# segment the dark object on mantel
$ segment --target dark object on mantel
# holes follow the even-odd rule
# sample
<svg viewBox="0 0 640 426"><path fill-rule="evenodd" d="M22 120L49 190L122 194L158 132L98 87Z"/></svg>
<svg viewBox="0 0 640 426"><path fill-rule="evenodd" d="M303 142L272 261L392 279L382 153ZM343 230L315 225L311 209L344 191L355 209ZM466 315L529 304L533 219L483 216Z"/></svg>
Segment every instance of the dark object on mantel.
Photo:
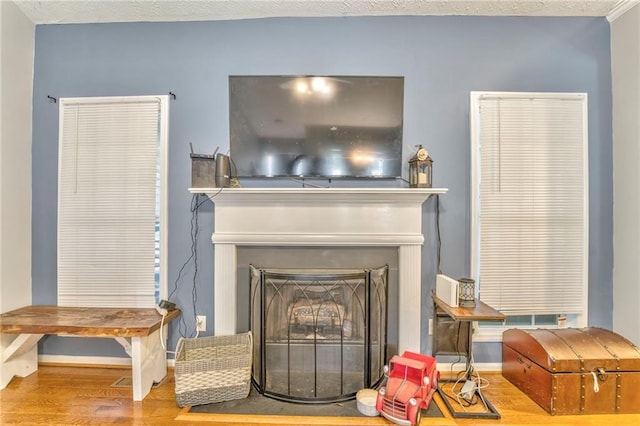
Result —
<svg viewBox="0 0 640 426"><path fill-rule="evenodd" d="M529 330L511 329L503 332L503 376L519 388L546 411L553 415L634 413L640 415L640 349L616 333L600 328L542 329Z"/></svg>
<svg viewBox="0 0 640 426"><path fill-rule="evenodd" d="M191 188L218 188L229 187L230 183L230 160L228 156L223 154L214 152L214 154L197 154L191 153L190 157L192 161L192 177Z"/></svg>
<svg viewBox="0 0 640 426"><path fill-rule="evenodd" d="M192 161L192 171L191 188L212 188L216 187L215 181L216 175L215 173L216 169L216 164L214 155L202 154L197 154L191 153L190 157Z"/></svg>

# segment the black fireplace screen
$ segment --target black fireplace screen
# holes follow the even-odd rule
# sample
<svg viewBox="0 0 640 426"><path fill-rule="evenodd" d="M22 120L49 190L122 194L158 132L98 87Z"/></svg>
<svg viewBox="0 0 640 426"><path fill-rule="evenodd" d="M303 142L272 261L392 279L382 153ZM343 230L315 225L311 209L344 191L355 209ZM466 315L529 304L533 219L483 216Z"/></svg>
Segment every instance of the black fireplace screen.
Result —
<svg viewBox="0 0 640 426"><path fill-rule="evenodd" d="M388 266L363 270L333 270L263 269L251 266L251 311L250 326L254 336L253 370L252 377L254 385L260 393L276 399L305 403L317 403L341 401L354 398L358 390L375 386L382 380L385 357Z"/></svg>

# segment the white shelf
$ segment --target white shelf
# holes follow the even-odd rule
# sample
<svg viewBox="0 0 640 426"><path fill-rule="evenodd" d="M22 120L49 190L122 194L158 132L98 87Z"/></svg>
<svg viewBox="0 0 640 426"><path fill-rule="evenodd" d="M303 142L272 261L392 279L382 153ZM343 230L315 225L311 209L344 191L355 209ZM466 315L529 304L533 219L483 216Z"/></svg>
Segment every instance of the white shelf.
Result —
<svg viewBox="0 0 640 426"><path fill-rule="evenodd" d="M206 194L214 203L223 202L266 202L271 201L283 203L292 202L299 202L320 203L334 202L359 204L364 203L386 203L390 202L397 203L423 203L430 195L447 193L448 189L444 188L189 188L190 192L196 194Z"/></svg>

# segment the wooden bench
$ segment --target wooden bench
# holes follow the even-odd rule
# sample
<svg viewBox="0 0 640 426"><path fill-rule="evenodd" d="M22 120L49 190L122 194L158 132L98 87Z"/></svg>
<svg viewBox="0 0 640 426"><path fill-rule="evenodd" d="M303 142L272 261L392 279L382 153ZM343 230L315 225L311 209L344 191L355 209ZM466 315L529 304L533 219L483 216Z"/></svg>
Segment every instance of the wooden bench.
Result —
<svg viewBox="0 0 640 426"><path fill-rule="evenodd" d="M166 343L167 325L181 314L177 309L168 312L162 323L162 316L153 308L96 308L45 306L27 306L0 315L0 333L18 335L3 351L0 365L1 375L0 389L4 388L14 376L25 377L37 371L37 342L46 334L88 337L113 338L122 345L132 360L133 401L140 401L148 394L154 382L159 382L167 375L167 357L160 339L161 324L165 326L162 331L163 338Z"/></svg>

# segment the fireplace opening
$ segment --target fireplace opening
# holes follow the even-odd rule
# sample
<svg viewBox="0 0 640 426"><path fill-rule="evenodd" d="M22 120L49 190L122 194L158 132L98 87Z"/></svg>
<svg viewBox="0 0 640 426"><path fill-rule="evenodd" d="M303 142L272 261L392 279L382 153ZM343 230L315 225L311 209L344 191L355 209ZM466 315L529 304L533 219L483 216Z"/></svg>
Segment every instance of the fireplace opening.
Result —
<svg viewBox="0 0 640 426"><path fill-rule="evenodd" d="M266 269L250 266L250 328L254 335L253 367L252 380L258 392L272 398L291 402L308 403L327 403L353 399L360 389L377 386L383 378L383 369L386 358L388 266L371 269Z"/></svg>

